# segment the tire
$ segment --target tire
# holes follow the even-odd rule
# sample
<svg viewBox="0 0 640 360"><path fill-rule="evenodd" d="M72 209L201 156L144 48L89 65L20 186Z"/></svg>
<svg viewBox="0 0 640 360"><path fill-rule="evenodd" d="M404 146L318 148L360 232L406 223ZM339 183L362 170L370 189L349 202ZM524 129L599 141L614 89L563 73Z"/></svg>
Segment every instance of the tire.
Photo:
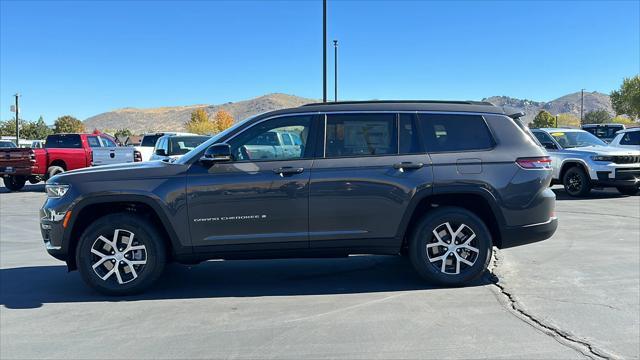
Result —
<svg viewBox="0 0 640 360"><path fill-rule="evenodd" d="M37 176L31 176L27 179L30 184L38 184L41 180L41 178Z"/></svg>
<svg viewBox="0 0 640 360"><path fill-rule="evenodd" d="M4 184L7 189L11 191L18 191L22 189L25 185L27 179L23 176L8 176L3 178Z"/></svg>
<svg viewBox="0 0 640 360"><path fill-rule="evenodd" d="M466 284L480 277L486 270L491 258L493 240L488 229L482 220L474 214L467 210L455 207L441 207L430 211L417 223L410 238L409 255L412 265L421 277L430 282L448 286L458 286ZM456 233L454 240L458 240L458 245L452 243L451 232ZM448 249L455 250L451 253ZM467 263L459 260L464 259Z"/></svg>
<svg viewBox="0 0 640 360"><path fill-rule="evenodd" d="M640 194L640 187L636 186L627 186L623 187L616 187L617 190L622 194L631 196Z"/></svg>
<svg viewBox="0 0 640 360"><path fill-rule="evenodd" d="M121 296L130 295L142 292L154 283L160 276L166 263L166 251L164 239L155 229L149 221L138 215L120 213L107 215L98 219L87 228L82 235L76 249L76 263L82 278L90 287L103 294L113 296ZM130 251L126 239L131 238L130 234L134 234ZM116 252L109 244L116 238Z"/></svg>
<svg viewBox="0 0 640 360"><path fill-rule="evenodd" d="M47 179L49 179L56 175L64 172L65 171L64 168L63 168L59 166L50 166L47 171Z"/></svg>
<svg viewBox="0 0 640 360"><path fill-rule="evenodd" d="M588 195L591 190L591 181L589 177L581 167L576 166L566 170L568 171L564 174L563 181L564 188L568 195L575 197L583 197Z"/></svg>

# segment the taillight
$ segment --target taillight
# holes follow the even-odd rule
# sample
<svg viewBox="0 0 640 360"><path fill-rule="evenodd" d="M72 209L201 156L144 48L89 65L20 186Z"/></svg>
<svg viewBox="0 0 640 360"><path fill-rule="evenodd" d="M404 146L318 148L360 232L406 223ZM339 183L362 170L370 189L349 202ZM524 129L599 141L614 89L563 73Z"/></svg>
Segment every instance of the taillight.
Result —
<svg viewBox="0 0 640 360"><path fill-rule="evenodd" d="M134 150L134 162L141 162L142 160L141 152L137 150Z"/></svg>
<svg viewBox="0 0 640 360"><path fill-rule="evenodd" d="M30 148L29 154L30 162L33 164L37 163L36 162L36 157L35 152L31 149Z"/></svg>
<svg viewBox="0 0 640 360"><path fill-rule="evenodd" d="M543 157L519 158L515 161L521 168L526 169L551 169L551 157Z"/></svg>

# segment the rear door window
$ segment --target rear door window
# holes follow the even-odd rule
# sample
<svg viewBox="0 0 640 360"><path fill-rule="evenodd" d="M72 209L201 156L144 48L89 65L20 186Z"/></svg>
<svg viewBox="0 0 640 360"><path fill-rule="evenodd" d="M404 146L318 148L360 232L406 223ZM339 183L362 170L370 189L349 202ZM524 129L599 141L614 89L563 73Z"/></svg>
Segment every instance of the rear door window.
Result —
<svg viewBox="0 0 640 360"><path fill-rule="evenodd" d="M420 124L422 134L429 152L452 152L463 151L484 150L492 148L495 144L487 125L482 116L478 115L436 114L419 114Z"/></svg>
<svg viewBox="0 0 640 360"><path fill-rule="evenodd" d="M59 134L57 135L50 135L47 139L45 144L45 148L82 148L82 144L80 135L76 134Z"/></svg>
<svg viewBox="0 0 640 360"><path fill-rule="evenodd" d="M396 114L375 114L333 114L327 115L325 145L325 157L340 157L369 156L397 154L398 150L397 141Z"/></svg>

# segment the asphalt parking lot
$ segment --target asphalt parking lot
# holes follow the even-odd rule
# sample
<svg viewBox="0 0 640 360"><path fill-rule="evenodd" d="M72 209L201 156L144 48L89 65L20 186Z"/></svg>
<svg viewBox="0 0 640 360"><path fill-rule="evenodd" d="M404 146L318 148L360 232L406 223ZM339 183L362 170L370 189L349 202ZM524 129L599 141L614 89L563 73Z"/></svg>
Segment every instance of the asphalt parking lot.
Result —
<svg viewBox="0 0 640 360"><path fill-rule="evenodd" d="M85 286L77 272L67 273L65 265L46 255L39 233L37 210L44 200L43 185L30 185L18 193L0 192L0 358L383 358L639 358L640 350L640 197L619 196L615 191L595 191L588 199L570 199L556 186L557 212L560 223L558 232L547 241L497 252L491 273L473 286L462 288L437 288L421 282L404 259L398 257L360 256L343 259L209 262L192 267L171 265L157 287L140 296L123 299L102 297Z"/></svg>

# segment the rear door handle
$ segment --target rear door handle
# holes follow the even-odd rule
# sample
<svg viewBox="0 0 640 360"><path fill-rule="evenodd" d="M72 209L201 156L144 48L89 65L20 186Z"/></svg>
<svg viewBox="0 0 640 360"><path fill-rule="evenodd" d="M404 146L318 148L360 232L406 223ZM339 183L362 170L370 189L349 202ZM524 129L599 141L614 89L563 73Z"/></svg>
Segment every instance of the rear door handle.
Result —
<svg viewBox="0 0 640 360"><path fill-rule="evenodd" d="M303 173L304 169L305 168L286 167L282 167L280 168L274 169L273 172L282 176L298 174Z"/></svg>
<svg viewBox="0 0 640 360"><path fill-rule="evenodd" d="M424 165L423 163L403 162L399 163L397 163L392 166L396 169L403 170L413 170L422 168Z"/></svg>

